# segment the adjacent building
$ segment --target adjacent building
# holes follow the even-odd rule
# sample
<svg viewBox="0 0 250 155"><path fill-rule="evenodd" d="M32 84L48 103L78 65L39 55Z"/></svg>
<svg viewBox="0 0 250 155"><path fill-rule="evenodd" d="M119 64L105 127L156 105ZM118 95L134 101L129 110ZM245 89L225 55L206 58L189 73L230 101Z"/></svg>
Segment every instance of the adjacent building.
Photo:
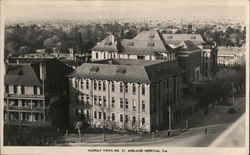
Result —
<svg viewBox="0 0 250 155"><path fill-rule="evenodd" d="M137 36L132 39L124 39L120 41L116 39L114 35L113 34L109 34L105 39L92 48L92 59L93 61L97 60L112 59L110 58L119 59L133 59L154 60L175 60L175 53L174 53L172 48L166 44L162 35L158 30L152 30L148 31L144 31L140 32Z"/></svg>
<svg viewBox="0 0 250 155"><path fill-rule="evenodd" d="M178 66L185 71L183 79L184 87L184 92L187 93L191 91L192 87L192 82L197 81L199 81L201 78L201 49L197 47L194 43L189 40L184 40L186 41L182 41L179 45L175 47L176 51L176 55L178 60Z"/></svg>
<svg viewBox="0 0 250 155"><path fill-rule="evenodd" d="M166 41L166 45L167 44L173 48L177 48L182 41L191 41L191 42L202 50L201 57L201 72L203 77L206 78L210 78L214 76L217 66L217 58L218 50L216 44L214 43L205 42L201 35L199 34L163 34L164 40Z"/></svg>
<svg viewBox="0 0 250 155"><path fill-rule="evenodd" d="M245 62L245 50L246 50L244 46L240 47L225 47L219 46L218 49L219 49L218 54L218 58L217 60L218 66L232 67L236 65L241 64Z"/></svg>
<svg viewBox="0 0 250 155"><path fill-rule="evenodd" d="M54 59L36 59L20 58L15 61L13 60L5 65L6 71L4 79L5 90L4 93L4 124L10 124L26 126L45 126L54 125L60 123L61 119L68 118L66 117L61 117L63 112L65 116L65 111L67 111L67 102L66 98L68 93L68 86L67 79L66 75L72 70L58 60Z"/></svg>
<svg viewBox="0 0 250 155"><path fill-rule="evenodd" d="M107 127L120 130L135 130L150 132L167 126L169 118L168 108L171 106L171 117L172 123L181 118L181 106L180 99L183 93L182 90L183 70L178 67L177 61L167 61L160 60L150 61L146 60L112 59L95 61L94 63L84 63L73 72L68 75L70 88L70 125L72 125L78 120L84 117L89 122L92 127Z"/></svg>

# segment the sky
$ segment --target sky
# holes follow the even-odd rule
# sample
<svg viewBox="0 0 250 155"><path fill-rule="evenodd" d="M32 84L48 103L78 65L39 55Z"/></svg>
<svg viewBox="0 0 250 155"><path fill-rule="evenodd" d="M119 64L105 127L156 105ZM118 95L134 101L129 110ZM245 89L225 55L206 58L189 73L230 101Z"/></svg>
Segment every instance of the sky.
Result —
<svg viewBox="0 0 250 155"><path fill-rule="evenodd" d="M185 0L171 1L144 1L140 0L134 1L135 0L123 1L120 0L116 1L70 1L60 1L54 0L50 1L16 0L8 0L3 6L5 13L5 18L7 21L24 20L44 20L67 19L115 19L123 18L130 19L137 18L158 19L181 18L206 18L225 17L240 18L245 17L246 10L244 1L238 1L236 4L235 1L189 1Z"/></svg>

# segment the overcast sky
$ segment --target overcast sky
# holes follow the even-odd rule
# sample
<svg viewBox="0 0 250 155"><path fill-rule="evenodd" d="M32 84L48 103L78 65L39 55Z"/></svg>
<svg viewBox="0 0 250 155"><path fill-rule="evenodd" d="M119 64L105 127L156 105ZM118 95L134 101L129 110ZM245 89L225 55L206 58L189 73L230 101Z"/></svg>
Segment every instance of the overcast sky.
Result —
<svg viewBox="0 0 250 155"><path fill-rule="evenodd" d="M162 19L167 18L184 18L201 17L205 18L224 17L237 17L241 18L245 16L244 0L236 3L232 1L187 1L141 1L143 0L135 1L55 1L57 0L49 1L33 1L29 0L21 1L15 1L9 0L4 4L5 14L5 19L9 21L22 20L65 19L91 19L134 18Z"/></svg>

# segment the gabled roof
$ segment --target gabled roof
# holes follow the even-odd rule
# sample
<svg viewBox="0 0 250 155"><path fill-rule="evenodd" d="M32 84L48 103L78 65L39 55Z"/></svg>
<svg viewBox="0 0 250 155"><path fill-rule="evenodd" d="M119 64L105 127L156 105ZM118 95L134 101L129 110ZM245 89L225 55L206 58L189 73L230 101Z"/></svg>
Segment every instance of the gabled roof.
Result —
<svg viewBox="0 0 250 155"><path fill-rule="evenodd" d="M110 34L107 37L99 43L90 50L99 51L108 51L117 52L119 51L118 46L117 40L116 39L114 35Z"/></svg>
<svg viewBox="0 0 250 155"><path fill-rule="evenodd" d="M164 38L166 43L169 44L177 45L181 43L181 41L188 40L192 41L194 44L198 46L204 44L202 43L206 43L205 42L201 35L199 34L162 34Z"/></svg>
<svg viewBox="0 0 250 155"><path fill-rule="evenodd" d="M38 76L35 72L31 65L27 64L19 65L14 64L10 65L6 65L6 74L4 79L4 83L8 85L14 85L31 86L40 86L42 85L41 81Z"/></svg>
<svg viewBox="0 0 250 155"><path fill-rule="evenodd" d="M123 53L130 54L150 55L153 55L157 53L161 53L172 52L173 50L172 48L165 43L164 39L159 32L160 31L155 30L152 30L148 31L143 31L138 34L135 38L131 39L123 39L121 43L122 43L123 49L124 47Z"/></svg>
<svg viewBox="0 0 250 155"><path fill-rule="evenodd" d="M182 41L178 46L177 49L179 50L186 51L190 51L200 49L200 48L196 46L193 42L189 40L184 40L186 41Z"/></svg>
<svg viewBox="0 0 250 155"><path fill-rule="evenodd" d="M110 60L106 60L98 61L94 63L85 63L78 67L75 71L68 75L68 77L85 78L104 80L119 81L129 82L146 83L151 83L160 81L169 77L169 76L179 74L183 72L180 68L178 68L176 61L170 61L172 62L156 60L155 61L143 60L134 60L112 59L108 59Z"/></svg>

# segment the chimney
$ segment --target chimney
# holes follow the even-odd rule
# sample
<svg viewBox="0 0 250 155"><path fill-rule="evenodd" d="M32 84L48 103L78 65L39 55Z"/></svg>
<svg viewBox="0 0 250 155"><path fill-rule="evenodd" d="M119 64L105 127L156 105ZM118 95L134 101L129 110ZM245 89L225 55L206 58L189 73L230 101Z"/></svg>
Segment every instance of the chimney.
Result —
<svg viewBox="0 0 250 155"><path fill-rule="evenodd" d="M42 80L46 80L47 77L46 72L46 64L45 63L41 63L39 64L40 76L41 81Z"/></svg>
<svg viewBox="0 0 250 155"><path fill-rule="evenodd" d="M112 34L110 35L111 39L110 37L111 41L112 45L113 44L115 39L114 40L114 35Z"/></svg>

